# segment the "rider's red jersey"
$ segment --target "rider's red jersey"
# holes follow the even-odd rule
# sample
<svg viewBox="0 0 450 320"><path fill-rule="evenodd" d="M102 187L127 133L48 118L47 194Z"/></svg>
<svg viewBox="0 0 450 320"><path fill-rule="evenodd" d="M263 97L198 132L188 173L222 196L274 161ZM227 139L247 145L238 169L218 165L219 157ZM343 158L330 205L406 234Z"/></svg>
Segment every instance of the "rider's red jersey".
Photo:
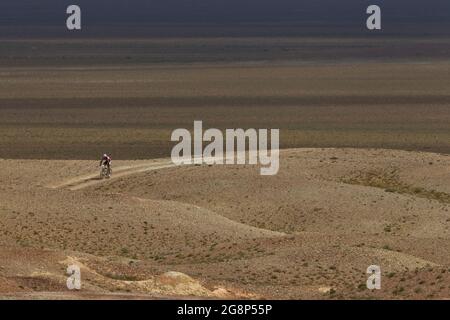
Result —
<svg viewBox="0 0 450 320"><path fill-rule="evenodd" d="M102 157L102 158L101 162L103 163L107 162L105 163L110 163L111 161L111 157L107 156L106 157Z"/></svg>

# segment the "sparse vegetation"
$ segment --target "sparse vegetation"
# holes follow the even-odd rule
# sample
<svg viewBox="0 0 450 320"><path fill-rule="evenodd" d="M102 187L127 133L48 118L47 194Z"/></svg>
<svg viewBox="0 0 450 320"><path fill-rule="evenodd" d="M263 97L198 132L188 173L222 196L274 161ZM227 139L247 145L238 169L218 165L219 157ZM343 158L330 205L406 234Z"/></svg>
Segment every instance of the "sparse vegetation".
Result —
<svg viewBox="0 0 450 320"><path fill-rule="evenodd" d="M430 190L420 187L412 186L400 181L397 169L386 170L378 169L373 169L375 170L363 171L356 172L353 177L341 179L344 183L374 187L383 189L387 192L413 195L419 197L437 201L442 203L449 204L450 202L450 193L441 192L434 190ZM390 232L391 230L389 226L385 226L385 232Z"/></svg>

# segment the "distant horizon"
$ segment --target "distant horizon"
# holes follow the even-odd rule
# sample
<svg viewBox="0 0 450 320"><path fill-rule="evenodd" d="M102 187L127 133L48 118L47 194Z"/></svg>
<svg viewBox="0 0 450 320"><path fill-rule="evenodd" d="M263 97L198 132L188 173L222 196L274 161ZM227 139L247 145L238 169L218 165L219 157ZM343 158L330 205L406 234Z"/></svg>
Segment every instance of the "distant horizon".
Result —
<svg viewBox="0 0 450 320"><path fill-rule="evenodd" d="M175 23L157 22L141 24L120 23L99 25L84 24L82 31L68 31L64 24L57 26L44 25L26 26L10 26L0 25L0 39L12 39L65 38L69 39L84 38L160 38L168 37L172 38L181 37L271 37L329 37L333 38L360 37L409 37L429 39L431 37L450 37L450 22L444 23L435 23L429 22L419 25L411 23L394 23L384 22L382 30L373 32L366 29L364 23L337 23L333 25L317 21L308 23L288 22L269 23L253 22L229 23L225 24L212 22L206 23L180 22Z"/></svg>

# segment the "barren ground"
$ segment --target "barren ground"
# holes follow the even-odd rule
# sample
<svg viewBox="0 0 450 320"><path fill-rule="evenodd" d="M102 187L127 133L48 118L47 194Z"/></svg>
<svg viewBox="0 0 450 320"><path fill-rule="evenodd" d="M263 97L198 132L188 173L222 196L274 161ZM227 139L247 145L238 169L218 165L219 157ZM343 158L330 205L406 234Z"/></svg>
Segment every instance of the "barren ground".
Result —
<svg viewBox="0 0 450 320"><path fill-rule="evenodd" d="M402 37L356 38L267 35L262 28L258 36L236 37L113 39L2 39L0 50L0 247L0 297L7 299L112 299L222 298L363 299L381 298L450 299L450 108L450 40L445 33L438 37ZM169 136L175 128L192 128L193 120L203 120L205 128L279 128L282 151L280 173L272 177L259 176L259 168L252 166L173 166L168 156L173 145ZM110 180L98 180L97 158L106 151L113 156L114 174ZM66 289L66 266L74 264L81 266L82 291L74 292ZM367 266L376 264L382 268L382 290L372 291L365 289Z"/></svg>
<svg viewBox="0 0 450 320"><path fill-rule="evenodd" d="M117 40L63 41L5 41L0 48L0 158L94 160L107 149L116 159L144 159L168 157L171 149L170 134L176 128L192 128L194 120L203 120L205 128L280 128L281 148L331 147L382 148L450 153L450 94L449 90L450 76L450 42L447 38L422 40L392 39L388 41L356 39L280 38L220 39ZM419 50L426 50L428 54L422 55Z"/></svg>
<svg viewBox="0 0 450 320"><path fill-rule="evenodd" d="M0 239L0 291L4 298L109 298L220 297L257 298L450 298L450 240L450 161L448 156L430 153L367 149L290 149L281 152L281 167L278 176L262 177L255 166L193 166L173 167L168 159L115 162L115 176L109 180L98 180L95 163L91 161L40 160L1 160ZM81 265L83 286L79 293L67 292L65 270L69 264ZM373 263L382 267L382 290L371 292L365 288L366 268Z"/></svg>

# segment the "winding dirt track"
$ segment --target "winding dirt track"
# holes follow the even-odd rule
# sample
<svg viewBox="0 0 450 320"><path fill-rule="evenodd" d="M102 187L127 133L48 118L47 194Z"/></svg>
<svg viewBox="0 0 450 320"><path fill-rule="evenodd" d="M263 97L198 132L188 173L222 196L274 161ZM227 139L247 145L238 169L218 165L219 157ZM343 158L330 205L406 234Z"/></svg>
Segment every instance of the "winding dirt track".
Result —
<svg viewBox="0 0 450 320"><path fill-rule="evenodd" d="M66 188L73 191L78 190L107 181L131 175L133 174L173 167L178 166L172 162L170 158L166 159L162 159L146 163L142 163L137 165L130 165L113 168L113 173L109 179L101 179L98 173L94 174L85 175L73 178L57 184L49 185L48 187L53 189ZM243 155L238 152L233 156L223 156L224 161ZM214 158L205 157L202 161L206 162L213 161ZM193 164L196 158L192 158L192 162ZM279 150L275 150L271 152L279 152Z"/></svg>
<svg viewBox="0 0 450 320"><path fill-rule="evenodd" d="M93 174L72 178L61 183L54 185L48 186L53 189L66 188L73 191L78 190L107 181L138 173L162 169L177 166L171 162L170 159L161 160L161 161L141 164L133 166L126 166L118 167L113 171L113 175L109 179L105 180L101 179L98 174Z"/></svg>

